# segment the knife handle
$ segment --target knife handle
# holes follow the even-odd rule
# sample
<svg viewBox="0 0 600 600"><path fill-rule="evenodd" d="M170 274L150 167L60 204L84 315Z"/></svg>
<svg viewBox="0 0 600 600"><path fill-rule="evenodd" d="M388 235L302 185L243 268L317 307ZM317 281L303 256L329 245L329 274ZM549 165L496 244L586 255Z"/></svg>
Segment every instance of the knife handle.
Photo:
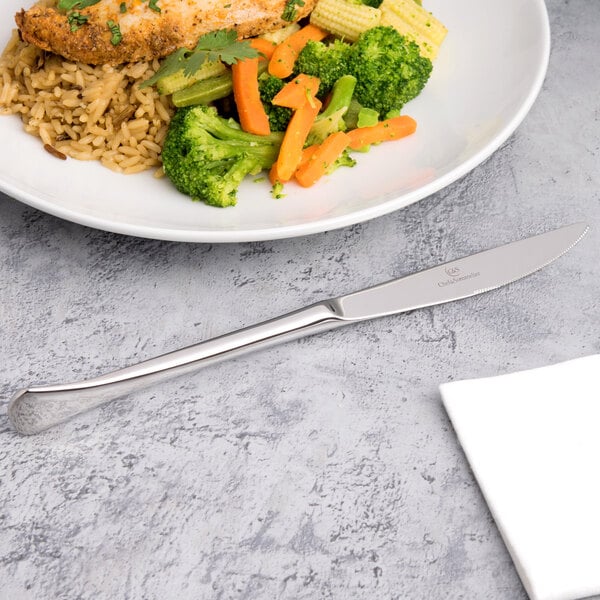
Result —
<svg viewBox="0 0 600 600"><path fill-rule="evenodd" d="M76 415L115 399L173 377L185 374L214 363L273 345L331 329L350 322L344 318L338 299L332 299L287 314L280 317L147 360L138 364L97 377L75 383L33 386L20 391L12 398L8 408L8 417L14 428L22 434L34 434L67 420Z"/></svg>

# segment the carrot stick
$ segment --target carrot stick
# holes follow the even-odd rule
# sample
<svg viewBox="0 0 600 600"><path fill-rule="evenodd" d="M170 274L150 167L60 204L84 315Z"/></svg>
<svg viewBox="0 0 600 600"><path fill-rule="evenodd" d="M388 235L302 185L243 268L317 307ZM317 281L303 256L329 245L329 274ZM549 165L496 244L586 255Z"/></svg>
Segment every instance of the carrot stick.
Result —
<svg viewBox="0 0 600 600"><path fill-rule="evenodd" d="M307 147L302 150L302 156L299 164L297 170L298 170L310 160L313 155L317 150L319 148L319 144L314 144ZM269 175L270 182L274 185L278 182L285 183L290 180L285 181L283 180L277 170L277 162L275 162L270 170Z"/></svg>
<svg viewBox="0 0 600 600"><path fill-rule="evenodd" d="M289 181L297 168L302 158L303 147L309 132L319 111L321 106L321 102L315 98L312 103L307 101L303 106L295 111L287 127L280 149L277 161L276 171L281 181Z"/></svg>
<svg viewBox="0 0 600 600"><path fill-rule="evenodd" d="M270 60L277 45L270 41L263 38L254 38L250 40L250 45L262 55L259 60L263 59Z"/></svg>
<svg viewBox="0 0 600 600"><path fill-rule="evenodd" d="M307 147L302 150L302 154L298 169L308 162L312 156L316 151L319 147L319 144L314 144ZM270 170L269 175L270 182L274 185L278 182L281 183L285 183L290 180L283 180L277 169L277 160L272 166Z"/></svg>
<svg viewBox="0 0 600 600"><path fill-rule="evenodd" d="M415 132L417 124L415 120L408 116L404 115L381 121L376 125L368 127L363 127L352 130L347 133L350 139L349 146L353 151L371 144L392 140L407 136Z"/></svg>
<svg viewBox="0 0 600 600"><path fill-rule="evenodd" d="M258 82L258 66L259 58L254 58L236 61L232 66L233 93L242 129L247 132L259 135L266 135L270 134L269 120L260 97ZM253 47L257 40L252 40Z"/></svg>
<svg viewBox="0 0 600 600"><path fill-rule="evenodd" d="M272 166L269 172L269 179L272 185L279 183L283 184L290 180L288 179L283 179L278 170L278 165L277 160Z"/></svg>
<svg viewBox="0 0 600 600"><path fill-rule="evenodd" d="M298 183L304 187L310 187L320 179L340 156L348 146L349 142L348 135L343 132L337 132L328 136L317 148L310 158L301 166L296 170L295 177Z"/></svg>
<svg viewBox="0 0 600 600"><path fill-rule="evenodd" d="M287 38L280 44L276 48L269 63L268 70L271 75L281 78L285 78L292 74L294 64L299 54L309 40L319 41L327 36L328 33L310 23Z"/></svg>
<svg viewBox="0 0 600 600"><path fill-rule="evenodd" d="M308 163L312 157L319 147L319 144L314 144L305 148L304 148L302 153L302 157L297 169L298 170Z"/></svg>
<svg viewBox="0 0 600 600"><path fill-rule="evenodd" d="M307 98L314 98L319 88L320 82L318 78L304 74L300 74L289 82L273 97L272 102L274 105L297 109L301 107L307 100Z"/></svg>

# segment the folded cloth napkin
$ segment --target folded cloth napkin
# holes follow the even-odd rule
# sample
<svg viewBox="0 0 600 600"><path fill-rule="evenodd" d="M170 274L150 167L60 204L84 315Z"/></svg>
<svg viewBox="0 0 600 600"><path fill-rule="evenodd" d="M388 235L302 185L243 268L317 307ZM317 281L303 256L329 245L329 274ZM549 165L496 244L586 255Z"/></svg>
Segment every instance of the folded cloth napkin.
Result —
<svg viewBox="0 0 600 600"><path fill-rule="evenodd" d="M440 386L443 401L468 460L531 600L574 600L600 593L600 354L550 366L488 378L447 383Z"/></svg>

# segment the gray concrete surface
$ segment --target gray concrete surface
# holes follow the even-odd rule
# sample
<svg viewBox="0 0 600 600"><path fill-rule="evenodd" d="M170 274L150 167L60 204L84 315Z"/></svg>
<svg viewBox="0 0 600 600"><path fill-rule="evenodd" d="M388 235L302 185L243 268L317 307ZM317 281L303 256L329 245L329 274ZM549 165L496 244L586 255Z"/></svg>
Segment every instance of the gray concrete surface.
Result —
<svg viewBox="0 0 600 600"><path fill-rule="evenodd" d="M384 319L293 343L221 365L119 401L35 438L13 434L0 408L0 599L44 599L298 599L358 600L437 599L519 600L527 598L441 404L437 384L453 379L492 375L600 352L600 71L597 60L600 5L595 1L548 1L553 31L553 48L548 76L539 99L521 127L491 159L449 188L404 210L361 225L306 238L235 245L191 245L135 239L84 228L41 213L4 196L0 197L0 395L4 406L14 389L31 381L66 380L103 371L277 315L320 298L341 293L557 225L585 219L594 227L585 242L548 269L495 293L401 317Z"/></svg>

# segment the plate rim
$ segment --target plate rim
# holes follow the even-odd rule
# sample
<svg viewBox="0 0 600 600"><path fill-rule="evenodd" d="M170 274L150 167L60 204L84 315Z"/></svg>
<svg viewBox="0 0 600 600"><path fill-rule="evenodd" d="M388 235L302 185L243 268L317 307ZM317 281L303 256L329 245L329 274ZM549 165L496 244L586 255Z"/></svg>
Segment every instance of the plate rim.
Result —
<svg viewBox="0 0 600 600"><path fill-rule="evenodd" d="M27 192L0 178L0 191L27 205L64 220L103 231L147 239L195 243L234 243L277 240L312 235L346 227L371 220L399 210L423 199L447 187L480 165L502 146L516 130L530 111L540 92L547 73L550 55L551 37L548 12L544 0L531 0L537 9L542 27L542 58L527 94L511 119L477 152L467 160L430 183L412 191L384 201L374 206L342 215L320 219L313 222L252 229L226 230L175 229L137 224L121 223L61 207Z"/></svg>

